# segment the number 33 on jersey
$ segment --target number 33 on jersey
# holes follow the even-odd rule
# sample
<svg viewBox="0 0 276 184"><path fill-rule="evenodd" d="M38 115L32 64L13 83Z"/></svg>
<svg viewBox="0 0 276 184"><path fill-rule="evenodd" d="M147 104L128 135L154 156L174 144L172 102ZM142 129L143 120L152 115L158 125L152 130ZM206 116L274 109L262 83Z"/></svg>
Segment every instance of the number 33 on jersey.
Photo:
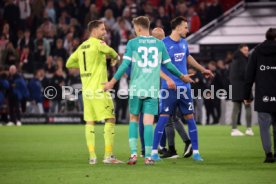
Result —
<svg viewBox="0 0 276 184"><path fill-rule="evenodd" d="M140 36L136 38L129 41L127 45L126 52L123 58L124 60L128 60L132 62L131 67L131 79L130 88L133 92L133 96L146 96L156 98L158 97L158 92L160 88L160 69L161 65L171 61L163 42L151 36ZM149 91L149 89L153 89L157 92L153 94L152 93L148 93L144 95L139 92L143 91Z"/></svg>

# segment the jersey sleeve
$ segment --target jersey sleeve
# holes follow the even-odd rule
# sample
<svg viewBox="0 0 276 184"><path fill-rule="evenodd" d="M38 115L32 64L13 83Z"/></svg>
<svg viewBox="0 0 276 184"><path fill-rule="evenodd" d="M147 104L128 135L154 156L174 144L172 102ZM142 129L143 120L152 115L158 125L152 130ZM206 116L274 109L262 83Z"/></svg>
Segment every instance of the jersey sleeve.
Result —
<svg viewBox="0 0 276 184"><path fill-rule="evenodd" d="M78 60L79 62L78 55L78 49L75 51L74 51L68 59L66 63L66 68L79 68L79 64Z"/></svg>
<svg viewBox="0 0 276 184"><path fill-rule="evenodd" d="M127 44L126 51L123 57L123 59L122 63L115 74L114 77L117 80L119 80L122 76L127 70L131 65L132 59L132 51L131 42L130 40Z"/></svg>
<svg viewBox="0 0 276 184"><path fill-rule="evenodd" d="M123 57L123 61L126 60L132 61L132 51L133 53L131 45L131 41L128 41L126 48L126 51Z"/></svg>
<svg viewBox="0 0 276 184"><path fill-rule="evenodd" d="M104 41L101 41L98 46L98 50L103 53L109 55L113 58L116 58L117 54L118 55L116 51L112 48L107 45Z"/></svg>
<svg viewBox="0 0 276 184"><path fill-rule="evenodd" d="M186 50L186 57L188 57L190 55L189 50L188 44L189 43L185 42L185 45L187 49Z"/></svg>
<svg viewBox="0 0 276 184"><path fill-rule="evenodd" d="M167 62L171 62L171 60L166 48L163 42L161 42L161 49L162 55L162 59L161 63L164 64L169 63Z"/></svg>

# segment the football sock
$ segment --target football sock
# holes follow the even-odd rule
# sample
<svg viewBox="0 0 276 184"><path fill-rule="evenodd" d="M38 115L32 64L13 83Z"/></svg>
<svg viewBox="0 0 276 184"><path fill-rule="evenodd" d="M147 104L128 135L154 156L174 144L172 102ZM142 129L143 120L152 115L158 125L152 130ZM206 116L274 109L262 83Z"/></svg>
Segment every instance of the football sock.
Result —
<svg viewBox="0 0 276 184"><path fill-rule="evenodd" d="M154 135L153 145L152 149L155 150L157 150L160 142L161 137L162 139L164 129L166 124L167 124L169 117L170 116L159 116L159 119L155 128Z"/></svg>
<svg viewBox="0 0 276 184"><path fill-rule="evenodd" d="M129 143L131 154L132 155L137 155L137 147L138 131L138 123L136 122L130 122L129 125Z"/></svg>
<svg viewBox="0 0 276 184"><path fill-rule="evenodd" d="M95 149L95 136L94 125L87 124L86 126L85 124L85 133L87 145L90 156L90 158L96 158Z"/></svg>
<svg viewBox="0 0 276 184"><path fill-rule="evenodd" d="M141 150L144 151L145 151L144 136L144 129L143 118L143 114L140 114L139 125L139 131L141 146Z"/></svg>
<svg viewBox="0 0 276 184"><path fill-rule="evenodd" d="M145 158L150 158L151 156L152 147L153 141L153 125L151 124L147 124L145 125L144 126L144 131L145 147Z"/></svg>
<svg viewBox="0 0 276 184"><path fill-rule="evenodd" d="M198 135L197 128L194 118L190 119L187 119L186 121L188 125L189 132L189 136L192 144L192 149L196 151L197 149L198 151Z"/></svg>
<svg viewBox="0 0 276 184"><path fill-rule="evenodd" d="M106 122L104 128L104 132L105 148L105 158L107 158L111 156L113 152L113 148L115 133L115 123Z"/></svg>

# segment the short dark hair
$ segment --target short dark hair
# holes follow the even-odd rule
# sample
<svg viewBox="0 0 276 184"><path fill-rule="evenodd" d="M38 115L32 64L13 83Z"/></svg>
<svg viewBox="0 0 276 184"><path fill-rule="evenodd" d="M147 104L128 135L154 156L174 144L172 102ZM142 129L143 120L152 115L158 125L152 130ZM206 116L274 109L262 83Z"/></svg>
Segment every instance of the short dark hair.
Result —
<svg viewBox="0 0 276 184"><path fill-rule="evenodd" d="M134 25L138 25L146 29L149 29L150 25L150 21L148 17L144 16L140 16L135 18L132 20L132 22Z"/></svg>
<svg viewBox="0 0 276 184"><path fill-rule="evenodd" d="M266 39L269 40L275 40L276 38L276 28L269 28L266 33Z"/></svg>
<svg viewBox="0 0 276 184"><path fill-rule="evenodd" d="M88 29L90 33L93 29L97 28L102 24L104 24L104 22L100 20L92 20L94 21L90 21L88 24Z"/></svg>
<svg viewBox="0 0 276 184"><path fill-rule="evenodd" d="M244 47L248 47L248 45L244 43L243 43L239 45L238 49L242 49Z"/></svg>
<svg viewBox="0 0 276 184"><path fill-rule="evenodd" d="M172 30L176 29L177 25L178 26L183 22L187 22L187 18L182 16L179 16L175 18L171 21L171 28Z"/></svg>

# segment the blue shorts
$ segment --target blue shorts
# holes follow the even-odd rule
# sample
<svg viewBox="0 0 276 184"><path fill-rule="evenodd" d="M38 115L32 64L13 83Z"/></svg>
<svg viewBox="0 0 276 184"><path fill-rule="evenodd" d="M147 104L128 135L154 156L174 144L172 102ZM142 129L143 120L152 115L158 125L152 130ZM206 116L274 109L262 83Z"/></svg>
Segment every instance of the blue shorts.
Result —
<svg viewBox="0 0 276 184"><path fill-rule="evenodd" d="M193 100L191 94L191 89L189 88L183 87L179 88L179 86L177 90L165 89L161 89L160 104L160 114L167 114L172 115L177 107L179 108L180 112L184 115L190 114L194 113Z"/></svg>

